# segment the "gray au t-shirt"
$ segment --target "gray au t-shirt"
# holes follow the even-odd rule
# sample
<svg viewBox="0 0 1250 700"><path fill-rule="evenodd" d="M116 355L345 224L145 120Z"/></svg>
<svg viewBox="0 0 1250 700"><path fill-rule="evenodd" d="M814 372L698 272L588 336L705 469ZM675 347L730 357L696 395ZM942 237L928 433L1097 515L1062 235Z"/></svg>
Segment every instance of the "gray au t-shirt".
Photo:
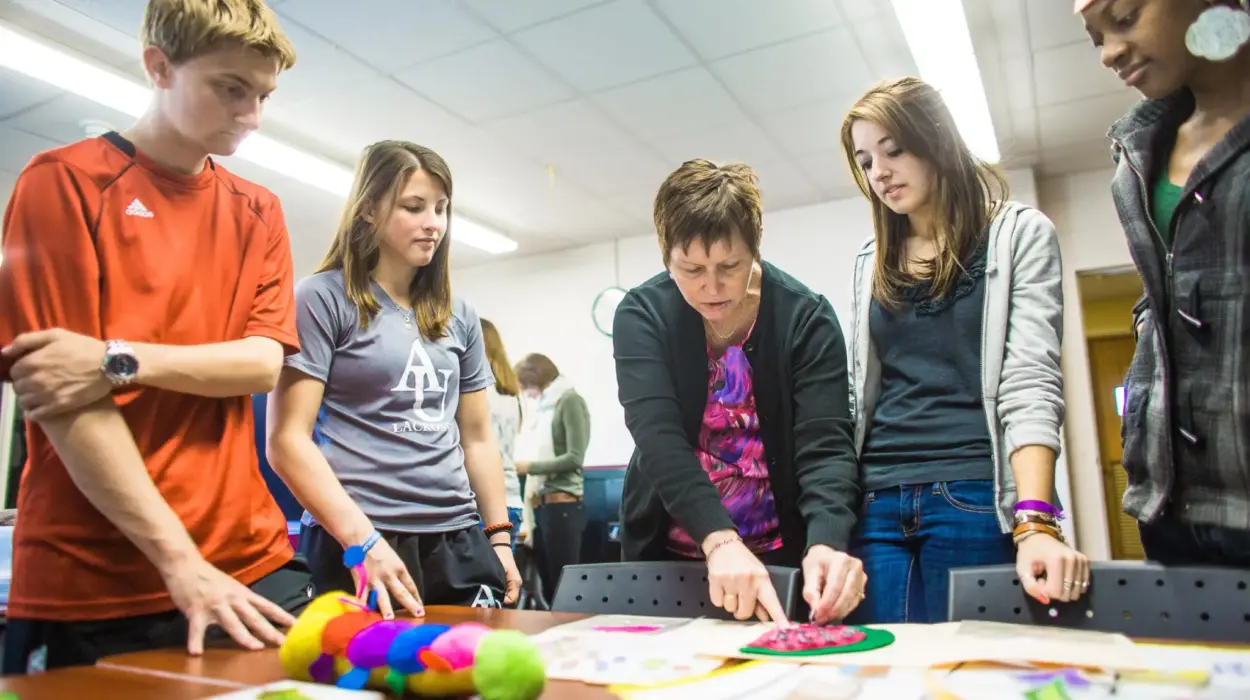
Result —
<svg viewBox="0 0 1250 700"><path fill-rule="evenodd" d="M355 306L346 296L342 271L322 272L304 279L296 286L297 323L301 353L286 357L286 364L322 381L325 386L314 439L345 489L379 530L421 533L454 531L478 523L477 506L468 479L456 418L459 395L485 389L495 381L485 355L479 318L473 309L457 297L453 301L453 314L444 337L433 341L421 337L414 318L411 328L405 328L405 317L375 282L372 290L382 309L363 329Z"/></svg>

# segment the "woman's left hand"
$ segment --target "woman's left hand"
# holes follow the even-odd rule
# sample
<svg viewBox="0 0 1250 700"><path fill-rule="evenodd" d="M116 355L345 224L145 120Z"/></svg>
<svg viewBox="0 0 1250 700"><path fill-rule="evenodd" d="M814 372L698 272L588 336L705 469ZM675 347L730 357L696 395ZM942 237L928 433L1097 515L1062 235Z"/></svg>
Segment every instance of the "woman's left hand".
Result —
<svg viewBox="0 0 1250 700"><path fill-rule="evenodd" d="M1088 557L1046 533L1039 533L1030 536L1019 542L1017 549L1017 574L1027 593L1046 606L1053 600L1067 602L1077 600L1088 588L1090 580L1090 569Z"/></svg>
<svg viewBox="0 0 1250 700"><path fill-rule="evenodd" d="M491 545L504 568L506 577L506 590L504 604L509 605L516 603L518 599L522 584L522 578L514 558L511 547Z"/></svg>
<svg viewBox="0 0 1250 700"><path fill-rule="evenodd" d="M826 545L812 545L802 563L804 581L803 596L812 612L813 621L820 624L843 619L853 611L864 598L867 578L860 560L845 553L837 551Z"/></svg>

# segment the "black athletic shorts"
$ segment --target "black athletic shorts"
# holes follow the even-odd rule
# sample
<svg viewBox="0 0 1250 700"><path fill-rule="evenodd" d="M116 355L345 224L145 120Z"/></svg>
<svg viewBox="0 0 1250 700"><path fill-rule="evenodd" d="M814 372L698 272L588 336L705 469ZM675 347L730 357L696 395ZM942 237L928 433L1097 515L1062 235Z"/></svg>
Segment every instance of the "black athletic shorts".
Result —
<svg viewBox="0 0 1250 700"><path fill-rule="evenodd" d="M458 531L422 534L382 532L383 537L402 560L416 585L423 605L449 605L487 607L501 607L506 589L506 574L489 540L477 524ZM300 552L309 562L317 590L324 592L339 590L356 593L351 571L342 564L343 550L334 538L319 525L303 527L300 538Z"/></svg>

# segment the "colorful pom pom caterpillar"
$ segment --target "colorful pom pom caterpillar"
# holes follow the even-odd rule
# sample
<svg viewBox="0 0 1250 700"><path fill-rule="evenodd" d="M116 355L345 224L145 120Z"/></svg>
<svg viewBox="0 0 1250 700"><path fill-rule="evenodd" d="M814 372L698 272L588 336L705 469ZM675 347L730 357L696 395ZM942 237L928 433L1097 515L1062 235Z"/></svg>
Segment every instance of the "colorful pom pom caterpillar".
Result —
<svg viewBox="0 0 1250 700"><path fill-rule="evenodd" d="M291 679L334 685L350 689L388 689L400 697L406 692L429 697L479 694L484 700L534 700L540 696L546 682L544 663L536 647L525 634L510 630L494 630L478 623L464 623L451 626L400 619L387 620L344 592L330 592L313 599L288 632L278 654L284 671Z"/></svg>

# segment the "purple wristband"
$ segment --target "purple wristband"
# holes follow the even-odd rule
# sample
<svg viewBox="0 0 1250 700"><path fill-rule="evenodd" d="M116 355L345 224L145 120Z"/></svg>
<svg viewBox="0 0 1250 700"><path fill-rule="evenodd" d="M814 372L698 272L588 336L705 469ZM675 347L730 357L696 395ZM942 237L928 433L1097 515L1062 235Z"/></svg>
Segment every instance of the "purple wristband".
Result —
<svg viewBox="0 0 1250 700"><path fill-rule="evenodd" d="M1014 512L1019 512L1023 510L1032 510L1051 514L1057 519L1063 519L1063 514L1062 510L1043 501L1037 500L1027 500L1018 502L1014 508Z"/></svg>

